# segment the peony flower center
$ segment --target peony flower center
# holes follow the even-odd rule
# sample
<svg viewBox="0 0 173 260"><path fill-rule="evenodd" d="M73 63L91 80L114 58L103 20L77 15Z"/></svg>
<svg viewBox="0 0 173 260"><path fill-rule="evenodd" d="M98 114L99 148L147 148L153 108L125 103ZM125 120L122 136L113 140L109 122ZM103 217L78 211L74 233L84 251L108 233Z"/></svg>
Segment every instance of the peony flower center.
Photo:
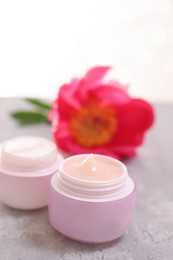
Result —
<svg viewBox="0 0 173 260"><path fill-rule="evenodd" d="M107 106L103 108L99 108L98 104L93 104L89 106L79 109L75 115L71 118L70 123L70 129L72 134L75 139L75 140L79 145L90 148L93 147L98 146L102 146L107 144L111 141L115 134L117 126L117 121L115 113L115 109L113 107Z"/></svg>

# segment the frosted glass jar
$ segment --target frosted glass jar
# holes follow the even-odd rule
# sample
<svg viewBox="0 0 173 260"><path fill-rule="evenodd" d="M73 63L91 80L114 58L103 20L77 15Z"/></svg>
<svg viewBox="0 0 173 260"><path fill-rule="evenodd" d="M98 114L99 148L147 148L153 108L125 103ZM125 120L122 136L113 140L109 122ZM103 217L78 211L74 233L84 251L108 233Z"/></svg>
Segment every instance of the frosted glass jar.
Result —
<svg viewBox="0 0 173 260"><path fill-rule="evenodd" d="M61 155L57 151L55 144L51 141L47 139L41 137L31 136L23 136L10 139L2 143L0 147L0 201L8 206L20 209L34 209L46 206L48 202L48 188L50 181L52 175L58 170L59 166L63 159Z"/></svg>
<svg viewBox="0 0 173 260"><path fill-rule="evenodd" d="M49 194L49 219L52 226L64 235L79 241L97 243L111 241L123 235L128 229L132 221L135 204L136 190L133 180L129 176L127 170L124 164L117 160L107 156L95 154L84 154L72 156L66 159L61 163L59 170L52 176Z"/></svg>

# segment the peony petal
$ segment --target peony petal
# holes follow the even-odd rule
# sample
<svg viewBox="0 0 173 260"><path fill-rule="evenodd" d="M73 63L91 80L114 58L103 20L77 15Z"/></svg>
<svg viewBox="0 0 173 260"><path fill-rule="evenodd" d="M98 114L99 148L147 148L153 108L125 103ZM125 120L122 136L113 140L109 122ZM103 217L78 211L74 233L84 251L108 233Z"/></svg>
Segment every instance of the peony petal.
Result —
<svg viewBox="0 0 173 260"><path fill-rule="evenodd" d="M107 85L117 87L115 88L120 88L124 90L124 91L128 91L129 87L129 84L123 84L116 80L110 80Z"/></svg>
<svg viewBox="0 0 173 260"><path fill-rule="evenodd" d="M69 152L67 148L67 144L70 142L71 142L72 137L70 132L69 130L69 126L68 121L64 120L60 120L58 126L54 128L52 125L52 130L55 142L61 149L67 152Z"/></svg>
<svg viewBox="0 0 173 260"><path fill-rule="evenodd" d="M113 153L118 154L120 158L125 157L131 157L136 155L135 148L137 147L133 146L119 145L119 146L115 144L111 144L109 147L109 148Z"/></svg>
<svg viewBox="0 0 173 260"><path fill-rule="evenodd" d="M126 105L117 107L117 111L118 125L117 132L115 136L114 143L117 145L131 145L136 146L140 145L143 141L144 132L153 124L154 118L154 113L153 109L151 105L145 101L140 99L133 99L127 104Z"/></svg>
<svg viewBox="0 0 173 260"><path fill-rule="evenodd" d="M70 131L69 130L69 126L68 121L60 119L62 120L59 121L58 128L52 130L54 130L54 134L58 135L57 138L66 138L66 137L71 135Z"/></svg>
<svg viewBox="0 0 173 260"><path fill-rule="evenodd" d="M57 101L58 103L58 107L59 113L65 117L66 116L68 117L71 113L73 111L80 108L81 106L80 101L75 98L75 94L76 90L79 86L80 85L80 81L78 80L73 80L69 85L67 84L62 86L60 89Z"/></svg>
<svg viewBox="0 0 173 260"><path fill-rule="evenodd" d="M95 98L96 99L102 100L103 105L120 105L125 104L131 100L130 96L127 93L125 89L119 87L107 85L103 85L105 86L101 86L96 89L90 91L90 96Z"/></svg>
<svg viewBox="0 0 173 260"><path fill-rule="evenodd" d="M147 102L141 99L131 99L131 101L127 104L123 106L119 109L118 116L120 120L120 123L127 127L128 126L133 129L137 130L141 130L143 131L147 129L153 124L154 118L154 112L152 106Z"/></svg>
<svg viewBox="0 0 173 260"><path fill-rule="evenodd" d="M57 121L59 117L57 110L58 109L57 98L53 103L50 111L48 115L48 119L51 121Z"/></svg>
<svg viewBox="0 0 173 260"><path fill-rule="evenodd" d="M90 87L92 85L96 85L97 83L97 85L101 83L105 75L111 68L110 66L107 66L103 67L95 67L91 69L88 71L83 79L83 83L88 87Z"/></svg>
<svg viewBox="0 0 173 260"><path fill-rule="evenodd" d="M48 116L48 120L51 121L57 121L58 119L58 115L57 111L56 111L52 109L49 113Z"/></svg>
<svg viewBox="0 0 173 260"><path fill-rule="evenodd" d="M77 93L77 98L81 100L81 102L85 102L88 98L88 93L89 91L94 89L101 85L104 77L107 72L111 67L107 67L109 66L105 67L95 67L89 70L85 76L81 81L80 89L79 87Z"/></svg>

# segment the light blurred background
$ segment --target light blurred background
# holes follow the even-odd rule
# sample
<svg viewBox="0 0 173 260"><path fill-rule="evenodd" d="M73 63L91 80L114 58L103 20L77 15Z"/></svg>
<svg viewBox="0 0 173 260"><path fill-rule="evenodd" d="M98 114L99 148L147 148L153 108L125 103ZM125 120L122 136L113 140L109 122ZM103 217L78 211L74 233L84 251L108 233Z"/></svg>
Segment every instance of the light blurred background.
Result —
<svg viewBox="0 0 173 260"><path fill-rule="evenodd" d="M95 65L112 65L115 69L111 72L112 77L131 85L130 90L131 94L135 96L142 97L154 102L173 102L173 0L87 0L65 0L61 1L57 0L32 0L28 1L24 0L0 0L0 97L23 96L28 96L44 98L54 98L61 84L68 81L73 77L83 75L88 68Z"/></svg>

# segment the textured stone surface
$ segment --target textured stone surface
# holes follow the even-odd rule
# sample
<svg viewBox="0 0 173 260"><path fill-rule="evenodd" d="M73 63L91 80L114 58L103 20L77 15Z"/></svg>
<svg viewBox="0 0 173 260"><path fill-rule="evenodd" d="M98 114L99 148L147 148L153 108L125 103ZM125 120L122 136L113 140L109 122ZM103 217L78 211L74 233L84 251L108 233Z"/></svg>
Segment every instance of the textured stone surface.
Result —
<svg viewBox="0 0 173 260"><path fill-rule="evenodd" d="M12 209L0 204L0 260L42 260L53 259L76 260L80 259L87 260L102 260L106 259L111 260L164 260L173 259L173 179L172 162L173 140L172 136L173 126L173 105L156 105L157 122L151 131L147 134L145 143L138 151L138 156L125 162L129 170L129 174L133 177L137 184L137 201L133 225L126 235L122 238L110 243L94 245L81 243L68 239L53 229L50 225L48 219L47 208L34 211L20 211ZM0 142L10 137L25 134L41 135L46 137L51 138L50 127L43 125L30 127L19 127L8 115L9 111L27 106L21 100L13 99L0 99Z"/></svg>

